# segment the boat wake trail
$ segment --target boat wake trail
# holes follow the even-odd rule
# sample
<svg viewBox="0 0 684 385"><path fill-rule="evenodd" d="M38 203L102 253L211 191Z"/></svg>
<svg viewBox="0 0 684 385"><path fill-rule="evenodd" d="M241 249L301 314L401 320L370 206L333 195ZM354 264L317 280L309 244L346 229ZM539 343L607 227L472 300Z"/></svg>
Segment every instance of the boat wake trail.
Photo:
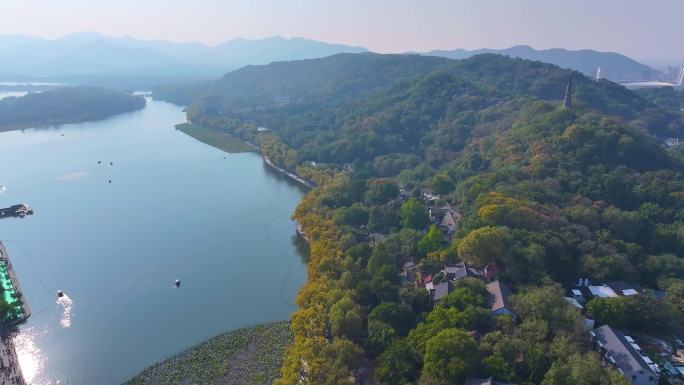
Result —
<svg viewBox="0 0 684 385"><path fill-rule="evenodd" d="M56 302L62 307L62 315L60 319L60 325L65 329L70 327L73 313L73 301L68 295L64 294L63 296L58 298Z"/></svg>

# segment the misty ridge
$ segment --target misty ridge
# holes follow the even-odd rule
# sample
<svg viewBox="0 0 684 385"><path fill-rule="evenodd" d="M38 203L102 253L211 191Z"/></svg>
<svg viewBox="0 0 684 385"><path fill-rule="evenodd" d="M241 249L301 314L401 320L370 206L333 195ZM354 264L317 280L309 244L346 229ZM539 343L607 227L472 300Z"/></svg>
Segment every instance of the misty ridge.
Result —
<svg viewBox="0 0 684 385"><path fill-rule="evenodd" d="M0 59L3 63L0 78L17 79L30 79L37 76L75 83L88 83L107 86L110 79L131 78L143 85L170 80L196 80L216 78L232 70L251 64L267 64L274 61L323 57L343 52L351 53L366 52L364 48L325 43L301 38L290 38L274 37L257 40L250 40L237 38L213 47L198 43L177 43L159 40L142 41L129 37L108 37L95 33L85 32L73 34L54 40L18 35L0 37Z"/></svg>
<svg viewBox="0 0 684 385"><path fill-rule="evenodd" d="M340 53L360 53L370 51L363 47L334 44L302 38L285 38L278 36L254 40L239 38L214 46L197 43L178 43L161 40L141 40L129 37L109 37L91 32L83 32L69 35L53 40L22 35L0 35L0 60L3 64L0 70L0 80L5 79L34 81L38 78L66 82L128 89L138 87L149 87L160 83L214 79L243 66L266 64L273 62L320 58ZM583 50L576 51L561 49L537 50L528 46L517 46L499 50L490 49L468 50L460 49L423 52L410 52L453 59L464 59L481 53L494 53L531 60L541 61L576 70L593 77L598 67L602 67L602 75L611 80L630 80L650 78L658 75L658 71L618 53Z"/></svg>

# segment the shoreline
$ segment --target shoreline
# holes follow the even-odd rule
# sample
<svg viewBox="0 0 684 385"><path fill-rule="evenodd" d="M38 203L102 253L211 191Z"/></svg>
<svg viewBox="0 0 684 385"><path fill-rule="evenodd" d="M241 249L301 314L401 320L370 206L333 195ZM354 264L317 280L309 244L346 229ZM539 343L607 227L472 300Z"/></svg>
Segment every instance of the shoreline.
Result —
<svg viewBox="0 0 684 385"><path fill-rule="evenodd" d="M288 171L275 165L267 156L261 154L264 161L267 165L284 175L301 184L307 188L310 189L314 187L311 183L302 178L294 173Z"/></svg>
<svg viewBox="0 0 684 385"><path fill-rule="evenodd" d="M0 384L3 385L26 385L18 358L13 340L13 332L3 331L0 337Z"/></svg>
<svg viewBox="0 0 684 385"><path fill-rule="evenodd" d="M189 122L176 125L176 128L184 124L188 124L211 131L215 131L239 141L251 147L257 151L267 165L276 171L289 178L308 189L314 188L314 185L308 181L294 173L277 166L266 156L261 152L261 148L256 144L241 138L225 130L216 128L217 129L194 125L191 121ZM203 142L214 147L221 149L221 148L210 143Z"/></svg>

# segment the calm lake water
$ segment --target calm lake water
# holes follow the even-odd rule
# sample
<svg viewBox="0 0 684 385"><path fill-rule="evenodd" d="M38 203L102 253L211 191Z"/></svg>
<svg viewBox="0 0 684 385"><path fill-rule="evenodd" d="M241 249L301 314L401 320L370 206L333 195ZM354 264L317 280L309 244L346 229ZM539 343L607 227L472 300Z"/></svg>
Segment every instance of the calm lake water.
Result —
<svg viewBox="0 0 684 385"><path fill-rule="evenodd" d="M306 278L303 260L294 243L295 227L290 217L303 192L298 187L266 167L257 154L227 154L198 142L173 128L185 119L181 107L149 100L146 109L102 121L62 126L58 128L0 133L0 184L7 188L0 196L0 207L25 202L35 209L33 217L0 220L0 236L7 248L33 314L16 339L25 376L31 384L74 384L97 385L119 384L148 365L221 332L257 323L286 319L294 309L293 299ZM63 290L67 295L57 301L56 290ZM175 278L181 278L181 288L173 288Z"/></svg>

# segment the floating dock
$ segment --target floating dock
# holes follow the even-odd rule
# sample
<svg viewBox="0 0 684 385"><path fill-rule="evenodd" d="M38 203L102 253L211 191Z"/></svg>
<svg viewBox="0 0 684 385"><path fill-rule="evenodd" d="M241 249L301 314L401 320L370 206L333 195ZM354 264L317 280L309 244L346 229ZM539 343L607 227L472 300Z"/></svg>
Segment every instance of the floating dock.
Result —
<svg viewBox="0 0 684 385"><path fill-rule="evenodd" d="M9 207L0 209L0 218L16 217L20 217L22 218L28 215L33 215L33 209L25 204L18 204Z"/></svg>

